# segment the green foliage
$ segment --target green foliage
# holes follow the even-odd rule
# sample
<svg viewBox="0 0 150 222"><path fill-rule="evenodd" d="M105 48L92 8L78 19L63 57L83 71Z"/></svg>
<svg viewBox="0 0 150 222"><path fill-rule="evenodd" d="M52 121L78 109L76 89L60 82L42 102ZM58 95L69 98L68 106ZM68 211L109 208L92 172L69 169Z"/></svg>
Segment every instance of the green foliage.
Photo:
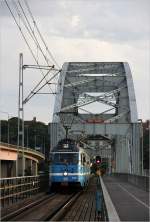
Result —
<svg viewBox="0 0 150 222"><path fill-rule="evenodd" d="M41 152L46 153L46 157L48 157L49 150L50 144L50 137L48 133L48 125L45 124L45 123L33 121L24 121L24 146L27 147L35 149L35 147L39 147ZM18 118L14 117L14 118L9 119L9 143L12 144L16 145L17 144L18 130ZM4 120L1 120L1 141L7 143L8 141L8 121Z"/></svg>

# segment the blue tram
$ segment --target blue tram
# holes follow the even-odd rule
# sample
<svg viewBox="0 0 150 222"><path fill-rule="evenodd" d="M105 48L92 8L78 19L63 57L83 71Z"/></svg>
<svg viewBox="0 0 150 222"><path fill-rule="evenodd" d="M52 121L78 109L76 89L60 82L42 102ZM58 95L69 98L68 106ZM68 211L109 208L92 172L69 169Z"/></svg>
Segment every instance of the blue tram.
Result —
<svg viewBox="0 0 150 222"><path fill-rule="evenodd" d="M74 140L70 139L64 139L60 141L59 141L57 145L50 154L51 158L50 171L50 179L51 187L54 188L61 185L67 186L72 185L77 185L80 187L84 187L88 184L90 173L90 158L83 148Z"/></svg>

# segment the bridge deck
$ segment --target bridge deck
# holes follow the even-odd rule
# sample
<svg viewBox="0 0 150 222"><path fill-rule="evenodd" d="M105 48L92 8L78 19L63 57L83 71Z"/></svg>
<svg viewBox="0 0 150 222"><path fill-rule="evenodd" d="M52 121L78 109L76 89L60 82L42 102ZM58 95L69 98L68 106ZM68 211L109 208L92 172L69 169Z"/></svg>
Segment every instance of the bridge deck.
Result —
<svg viewBox="0 0 150 222"><path fill-rule="evenodd" d="M138 188L131 184L130 184L112 176L104 176L103 178L104 182L109 194L112 201L120 218L121 221L149 221L149 197L148 192L142 190Z"/></svg>

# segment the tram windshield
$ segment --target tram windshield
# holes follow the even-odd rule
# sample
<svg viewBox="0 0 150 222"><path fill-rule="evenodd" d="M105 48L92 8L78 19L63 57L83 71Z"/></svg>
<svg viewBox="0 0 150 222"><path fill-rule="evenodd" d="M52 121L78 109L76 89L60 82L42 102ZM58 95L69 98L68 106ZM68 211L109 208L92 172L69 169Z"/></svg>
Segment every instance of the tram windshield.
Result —
<svg viewBox="0 0 150 222"><path fill-rule="evenodd" d="M54 154L52 160L53 158L53 163L62 164L77 164L78 162L78 155L79 157L78 153L56 153Z"/></svg>

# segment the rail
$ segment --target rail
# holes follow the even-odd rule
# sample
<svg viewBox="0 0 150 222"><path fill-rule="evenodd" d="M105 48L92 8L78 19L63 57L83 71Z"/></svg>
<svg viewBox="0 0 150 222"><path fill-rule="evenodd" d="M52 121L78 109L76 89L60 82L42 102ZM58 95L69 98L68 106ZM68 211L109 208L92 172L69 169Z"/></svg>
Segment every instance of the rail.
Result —
<svg viewBox="0 0 150 222"><path fill-rule="evenodd" d="M39 192L40 188L40 176L24 176L26 177L22 177L4 178L0 179L0 200L1 206L2 208L7 207L12 204L13 204Z"/></svg>

